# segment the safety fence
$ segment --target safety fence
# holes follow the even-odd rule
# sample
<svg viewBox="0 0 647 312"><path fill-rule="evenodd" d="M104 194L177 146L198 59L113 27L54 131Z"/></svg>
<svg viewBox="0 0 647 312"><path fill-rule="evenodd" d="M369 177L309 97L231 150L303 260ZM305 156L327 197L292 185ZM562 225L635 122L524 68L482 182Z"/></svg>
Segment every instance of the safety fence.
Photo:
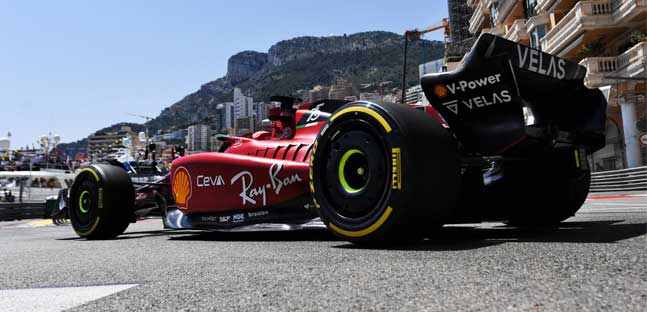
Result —
<svg viewBox="0 0 647 312"><path fill-rule="evenodd" d="M600 192L623 191L642 191L647 190L647 166L643 167L638 167L634 168L610 171L598 172L592 173L590 192Z"/></svg>

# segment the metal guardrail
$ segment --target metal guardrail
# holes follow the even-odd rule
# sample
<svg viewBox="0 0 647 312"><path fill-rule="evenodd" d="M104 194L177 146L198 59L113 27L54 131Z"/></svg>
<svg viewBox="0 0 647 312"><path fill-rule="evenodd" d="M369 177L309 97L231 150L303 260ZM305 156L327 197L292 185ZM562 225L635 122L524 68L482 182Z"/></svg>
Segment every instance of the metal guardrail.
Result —
<svg viewBox="0 0 647 312"><path fill-rule="evenodd" d="M598 172L592 173L591 180L590 192L630 191L636 191L647 190L647 166L639 167L634 168L610 171Z"/></svg>

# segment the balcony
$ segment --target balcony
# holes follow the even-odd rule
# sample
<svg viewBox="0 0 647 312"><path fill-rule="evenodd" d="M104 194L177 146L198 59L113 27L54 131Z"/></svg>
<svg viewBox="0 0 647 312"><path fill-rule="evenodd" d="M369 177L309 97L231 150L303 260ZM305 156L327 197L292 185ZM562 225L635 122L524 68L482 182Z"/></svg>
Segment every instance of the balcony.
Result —
<svg viewBox="0 0 647 312"><path fill-rule="evenodd" d="M584 59L579 63L587 68L587 75L585 79L585 84L591 88L613 84L618 82L618 78L640 78L647 79L647 42L644 41L639 43L624 53L616 57L592 57Z"/></svg>
<svg viewBox="0 0 647 312"><path fill-rule="evenodd" d="M493 28L486 28L482 29L482 33L488 33L499 36L503 36L505 32L505 30L503 26L501 25L499 25Z"/></svg>
<svg viewBox="0 0 647 312"><path fill-rule="evenodd" d="M517 19L508 30L504 37L509 40L517 42L529 40L529 36L528 32L526 28L526 19Z"/></svg>
<svg viewBox="0 0 647 312"><path fill-rule="evenodd" d="M499 1L498 2L498 6L496 10L497 12L496 16L494 20L495 25L499 24L503 24L510 14L518 1L519 0L501 0ZM490 7L490 3L494 1L490 0L488 2L488 8Z"/></svg>
<svg viewBox="0 0 647 312"><path fill-rule="evenodd" d="M475 9L474 10L469 22L469 27L468 29L471 34L476 34L484 27L489 23L489 12L485 5L485 1L479 1Z"/></svg>
<svg viewBox="0 0 647 312"><path fill-rule="evenodd" d="M647 11L647 0L591 0L587 1L581 1L576 4L567 15L562 18L541 40L541 45L543 50L548 53L563 56L573 48L579 44L578 40L583 40L582 35L588 30L595 30L599 32L604 29L626 27L629 22L636 20L640 20L641 16Z"/></svg>
<svg viewBox="0 0 647 312"><path fill-rule="evenodd" d="M530 32L531 31L539 26L548 24L549 20L547 16L545 15L538 15L530 17L526 21L526 25L525 23L526 30Z"/></svg>
<svg viewBox="0 0 647 312"><path fill-rule="evenodd" d="M534 10L538 13L546 13L546 12L551 5L556 1L554 0L537 0L536 3Z"/></svg>

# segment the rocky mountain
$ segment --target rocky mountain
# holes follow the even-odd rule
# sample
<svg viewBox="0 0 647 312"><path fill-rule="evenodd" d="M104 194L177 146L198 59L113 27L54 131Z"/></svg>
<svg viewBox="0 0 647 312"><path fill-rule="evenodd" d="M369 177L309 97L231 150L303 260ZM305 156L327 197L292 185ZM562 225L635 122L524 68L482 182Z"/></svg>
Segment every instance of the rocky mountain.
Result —
<svg viewBox="0 0 647 312"><path fill-rule="evenodd" d="M300 37L279 42L272 46L267 53L248 51L238 53L229 59L227 74L223 77L205 84L198 90L162 111L158 118L150 121L149 126L154 129L177 128L205 120L212 114L218 103L231 101L234 87L240 87L245 94L261 102L273 95L289 95L302 96L301 92L317 85L330 85L335 79L340 77L353 82L353 88L358 92L361 84L378 84L384 81L392 81L394 87L399 87L401 79L403 48L403 37L395 33L376 31L339 36L317 37ZM408 68L409 85L416 84L418 77L417 64L443 57L444 50L442 42L434 41L418 40L411 45Z"/></svg>
<svg viewBox="0 0 647 312"><path fill-rule="evenodd" d="M355 92L370 92L375 90L361 88L366 85L376 86L383 82L391 82L388 88L400 88L402 70L403 48L403 36L390 32L375 31L339 36L315 37L300 37L278 42L266 52L244 51L230 57L226 75L203 85L195 92L164 109L158 117L147 124L151 130L184 128L191 124L201 122L212 116L218 104L232 101L234 87L240 87L246 95L251 96L257 101L266 101L273 95L293 95L301 98L304 90L310 89L317 85L331 85L335 79L342 78L347 81L351 81ZM414 85L418 79L418 64L443 57L444 53L443 43L436 41L419 40L410 44L408 69L408 85ZM68 144L70 151L77 150L83 146L83 140Z"/></svg>

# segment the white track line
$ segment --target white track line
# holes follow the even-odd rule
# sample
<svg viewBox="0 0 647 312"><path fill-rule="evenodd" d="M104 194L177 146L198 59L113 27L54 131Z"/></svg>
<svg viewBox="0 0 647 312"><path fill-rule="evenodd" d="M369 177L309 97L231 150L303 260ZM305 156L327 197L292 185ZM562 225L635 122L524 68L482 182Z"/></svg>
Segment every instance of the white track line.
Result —
<svg viewBox="0 0 647 312"><path fill-rule="evenodd" d="M46 312L53 311L63 311L112 294L137 286L136 284L127 284L125 285L115 285L80 287L46 288L19 289L9 290L0 290L0 311L6 312L21 311L42 311Z"/></svg>

